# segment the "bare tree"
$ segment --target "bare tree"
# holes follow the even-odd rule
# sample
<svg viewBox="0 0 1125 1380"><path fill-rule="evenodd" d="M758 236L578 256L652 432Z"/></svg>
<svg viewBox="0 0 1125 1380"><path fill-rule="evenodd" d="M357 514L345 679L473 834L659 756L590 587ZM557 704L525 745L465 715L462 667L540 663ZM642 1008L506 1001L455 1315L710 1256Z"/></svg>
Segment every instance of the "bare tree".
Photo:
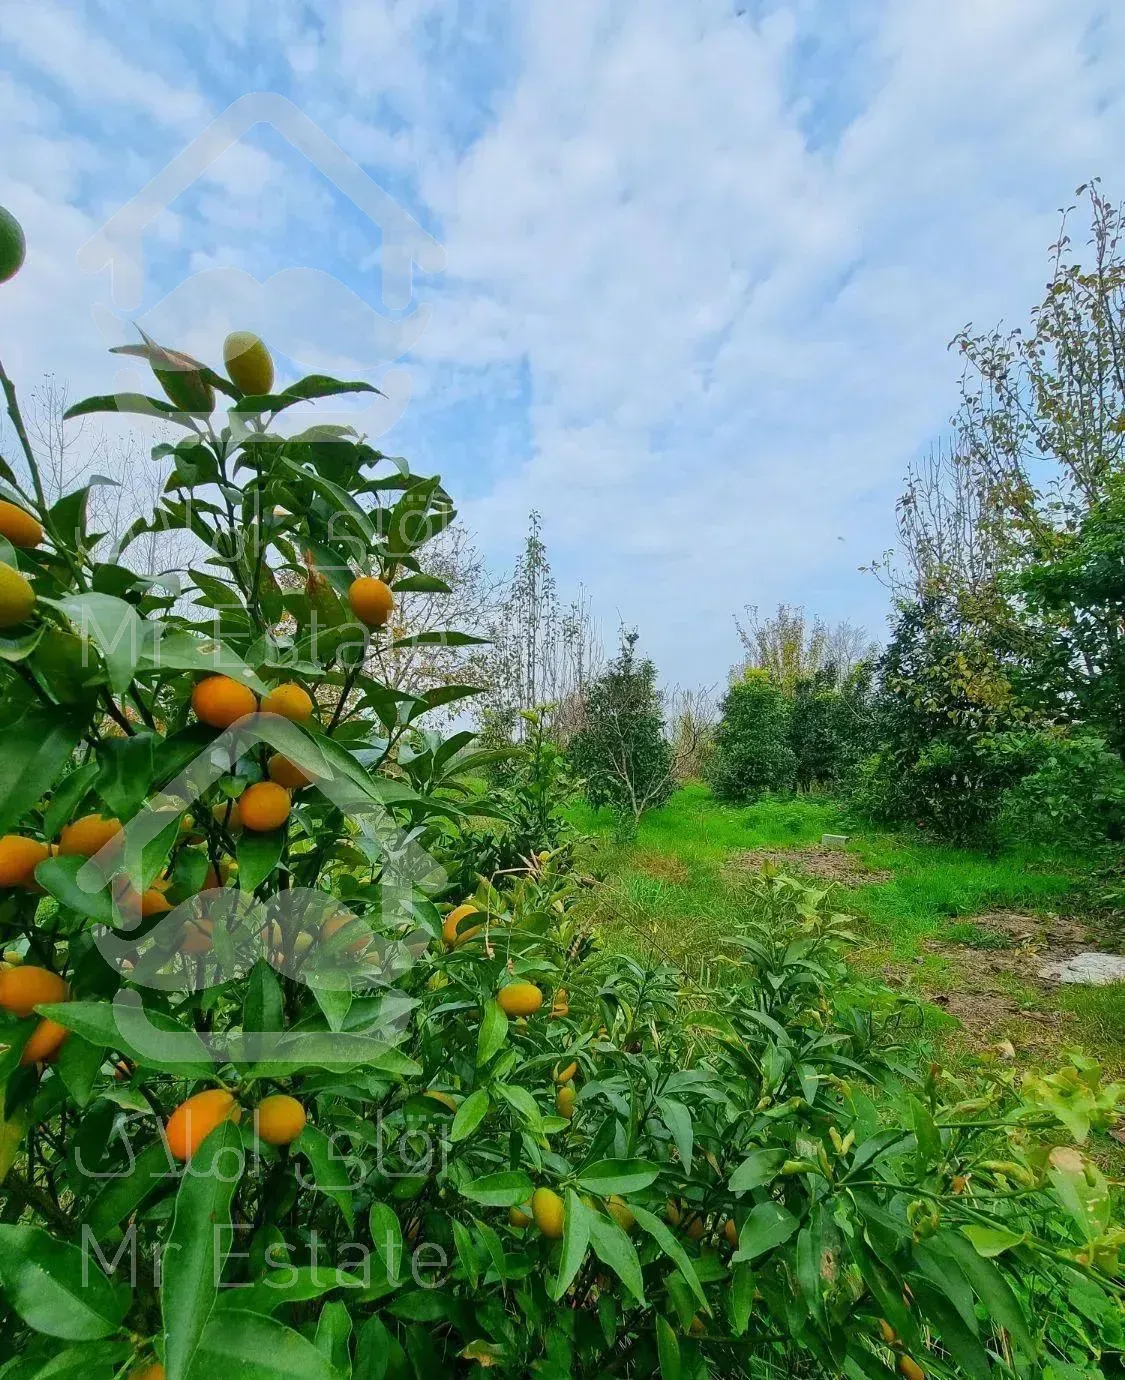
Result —
<svg viewBox="0 0 1125 1380"><path fill-rule="evenodd" d="M864 630L844 621L831 628L819 617L810 618L803 607L781 603L772 615L761 617L756 606L745 605L745 622L735 615L735 626L745 654L743 662L735 671L735 679L749 667L764 670L788 693L793 695L799 680L832 670L837 683L842 683L858 663L872 655L876 648Z"/></svg>
<svg viewBox="0 0 1125 1380"><path fill-rule="evenodd" d="M564 742L581 726L587 687L600 670L605 654L587 594L580 589L575 600L562 604L542 536L540 514L531 512L526 542L488 628L489 648L476 659L476 672L487 689L479 704L480 713L494 723L506 722L517 735L522 731L521 713L531 710L546 711L553 737Z"/></svg>
<svg viewBox="0 0 1125 1380"><path fill-rule="evenodd" d="M696 689L674 688L667 694L667 720L671 735L672 752L671 773L677 783L701 779L708 754L711 748L717 717L714 686Z"/></svg>

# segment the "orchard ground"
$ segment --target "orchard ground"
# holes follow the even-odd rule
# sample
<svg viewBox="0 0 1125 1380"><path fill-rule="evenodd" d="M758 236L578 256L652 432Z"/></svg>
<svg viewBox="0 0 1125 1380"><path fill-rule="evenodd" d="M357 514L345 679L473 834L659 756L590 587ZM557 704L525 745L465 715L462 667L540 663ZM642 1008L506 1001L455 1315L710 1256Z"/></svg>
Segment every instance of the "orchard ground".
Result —
<svg viewBox="0 0 1125 1380"><path fill-rule="evenodd" d="M1109 1077L1125 1074L1125 982L1099 987L1056 984L1038 978L1043 963L1087 949L1117 950L1125 939L1093 902L1096 858L1011 848L995 853L958 849L856 823L835 800L821 796L765 801L745 807L721 806L703 785L689 784L641 821L635 841L615 843L610 813L574 805L571 821L593 840L592 866L609 884L598 892L598 920L610 941L628 951L659 954L692 974L714 954L746 899L747 879L766 862L794 875L811 874L833 888L836 908L856 917L853 968L921 999L924 1035L945 1060L960 1062L1009 1042L1020 1060L1047 1065L1064 1049L1078 1046L1101 1061ZM843 851L819 847L825 833L849 835Z"/></svg>

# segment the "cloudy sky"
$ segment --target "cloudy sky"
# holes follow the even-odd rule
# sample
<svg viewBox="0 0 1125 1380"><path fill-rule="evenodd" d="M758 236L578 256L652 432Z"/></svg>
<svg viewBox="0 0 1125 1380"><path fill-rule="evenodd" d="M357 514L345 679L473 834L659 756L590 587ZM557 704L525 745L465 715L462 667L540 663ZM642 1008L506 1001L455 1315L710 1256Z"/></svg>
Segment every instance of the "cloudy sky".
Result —
<svg viewBox="0 0 1125 1380"><path fill-rule="evenodd" d="M886 597L858 568L891 542L894 501L906 463L939 435L955 403L959 367L946 342L965 323L1019 322L1042 289L1059 213L1080 181L1100 174L1110 195L1125 196L1125 7L1113 0L446 0L146 0L7 0L0 8L0 197L28 230L29 263L0 299L0 355L26 391L46 368L69 380L73 394L105 390L118 364L102 351L131 337L131 320L217 363L221 338L233 326L262 329L289 376L324 368L384 378L392 400L360 423L423 472L439 469L491 559L509 561L536 507L564 590L584 583L606 628L635 623L669 683L721 682L737 651L731 613L745 603L793 602L882 631ZM237 139L225 111L255 91L283 98L235 107L259 121ZM387 252L416 256L407 291ZM319 160L293 147L311 129Z"/></svg>

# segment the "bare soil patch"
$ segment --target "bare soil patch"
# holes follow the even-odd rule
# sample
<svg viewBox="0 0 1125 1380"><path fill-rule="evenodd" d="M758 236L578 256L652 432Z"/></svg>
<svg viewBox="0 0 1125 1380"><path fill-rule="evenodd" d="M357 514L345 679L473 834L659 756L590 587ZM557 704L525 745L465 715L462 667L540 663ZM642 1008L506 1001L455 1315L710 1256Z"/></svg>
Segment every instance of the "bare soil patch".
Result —
<svg viewBox="0 0 1125 1380"><path fill-rule="evenodd" d="M633 868L647 876L676 885L684 885L689 879L689 872L685 864L676 856L652 851L638 851L631 856L630 863Z"/></svg>
<svg viewBox="0 0 1125 1380"><path fill-rule="evenodd" d="M731 870L744 873L760 871L764 865L771 864L783 871L791 871L826 882L832 882L844 886L856 886L880 883L890 880L892 874L888 871L871 868L861 857L844 849L826 848L819 845L811 845L805 848L791 849L755 849L733 853L725 864Z"/></svg>

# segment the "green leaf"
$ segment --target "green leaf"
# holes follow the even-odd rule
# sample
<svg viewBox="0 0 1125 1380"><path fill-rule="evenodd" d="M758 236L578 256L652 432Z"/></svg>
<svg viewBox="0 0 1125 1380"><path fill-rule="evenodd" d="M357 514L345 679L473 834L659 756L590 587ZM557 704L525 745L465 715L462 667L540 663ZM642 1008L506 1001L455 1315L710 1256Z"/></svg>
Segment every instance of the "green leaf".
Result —
<svg viewBox="0 0 1125 1380"><path fill-rule="evenodd" d="M247 830L239 837L236 847L236 856L239 868L238 883L240 891L250 894L273 872L281 858L286 839L286 829L279 829L268 832L256 832Z"/></svg>
<svg viewBox="0 0 1125 1380"><path fill-rule="evenodd" d="M392 588L396 592L420 592L448 594L452 592L451 586L444 580L432 575L422 574L414 574L393 582Z"/></svg>
<svg viewBox="0 0 1125 1380"><path fill-rule="evenodd" d="M484 1067L505 1043L508 1031L508 1018L494 998L486 1003L479 1033L476 1060L477 1067Z"/></svg>
<svg viewBox="0 0 1125 1380"><path fill-rule="evenodd" d="M147 1146L136 1155L127 1174L108 1180L86 1210L86 1221L96 1238L101 1239L121 1228L135 1210L158 1189L173 1182L170 1156L162 1140L158 1139Z"/></svg>
<svg viewBox="0 0 1125 1380"><path fill-rule="evenodd" d="M120 994L116 1002L94 1001L76 1001L43 1005L39 1012L78 1033L93 1044L117 1050L139 1065L171 1072L182 1078L210 1078L214 1072L214 1065L203 1042L194 1030L161 1012L123 1003ZM53 861L68 861L52 859L40 866L45 868Z"/></svg>
<svg viewBox="0 0 1125 1380"><path fill-rule="evenodd" d="M933 1165L941 1158L942 1148L940 1135L929 1111L918 1098L913 1097L909 1099L911 1120L918 1146L918 1150L922 1165L926 1167Z"/></svg>
<svg viewBox="0 0 1125 1380"><path fill-rule="evenodd" d="M345 393L366 392L382 395L381 390L364 381L341 381L327 376L314 374L305 377L276 394L243 397L231 410L240 413L277 412L302 401L333 396Z"/></svg>
<svg viewBox="0 0 1125 1380"><path fill-rule="evenodd" d="M513 1108L534 1134L541 1135L543 1123L542 1115L531 1093L523 1087L501 1083L495 1083L493 1091L497 1094Z"/></svg>
<svg viewBox="0 0 1125 1380"><path fill-rule="evenodd" d="M686 1173L690 1174L692 1165L693 1147L693 1130L691 1117L688 1109L681 1103L669 1097L659 1097L657 1103L661 1117L673 1139Z"/></svg>
<svg viewBox="0 0 1125 1380"><path fill-rule="evenodd" d="M82 639L96 647L105 661L112 690L119 694L124 692L131 683L141 652L155 638L155 627L141 619L135 606L113 595L84 592L40 601L59 610L69 619Z"/></svg>
<svg viewBox="0 0 1125 1380"><path fill-rule="evenodd" d="M390 644L389 650L415 646L439 646L460 647L472 645L487 645L490 640L456 630L430 630L401 638Z"/></svg>
<svg viewBox="0 0 1125 1380"><path fill-rule="evenodd" d="M676 1333L664 1316L657 1314L655 1326L658 1358L662 1380L679 1380L681 1373L681 1363L679 1343Z"/></svg>
<svg viewBox="0 0 1125 1380"><path fill-rule="evenodd" d="M486 1089L477 1089L462 1102L455 1114L450 1133L451 1142L457 1143L467 1138L477 1127L486 1115L490 1106L490 1099Z"/></svg>
<svg viewBox="0 0 1125 1380"><path fill-rule="evenodd" d="M460 1193L471 1201L490 1207L511 1207L526 1203L532 1195L533 1185L527 1174L521 1171L503 1171L478 1177L460 1187Z"/></svg>
<svg viewBox="0 0 1125 1380"><path fill-rule="evenodd" d="M62 1046L57 1059L58 1072L68 1091L79 1107L86 1107L91 1099L94 1085L106 1056L106 1048L91 1043L76 1035L72 1035Z"/></svg>
<svg viewBox="0 0 1125 1380"><path fill-rule="evenodd" d="M608 1159L593 1163L580 1171L577 1177L579 1186L602 1197L607 1197L614 1194L622 1195L641 1191L654 1183L661 1171L661 1166L650 1161L638 1159Z"/></svg>
<svg viewBox="0 0 1125 1380"><path fill-rule="evenodd" d="M98 761L89 761L74 771L53 789L43 819L43 836L48 839L56 837L62 826L76 814L78 806L90 790L100 771Z"/></svg>
<svg viewBox="0 0 1125 1380"><path fill-rule="evenodd" d="M639 1227L654 1239L667 1256L673 1260L700 1306L707 1314L711 1311L704 1291L691 1258L677 1239L662 1220L636 1204L631 1202L630 1208Z"/></svg>
<svg viewBox="0 0 1125 1380"><path fill-rule="evenodd" d="M590 1237L590 1219L593 1215L573 1190L568 1188L566 1193L564 1216L564 1230L558 1276L550 1295L556 1302L563 1297L575 1278L587 1253Z"/></svg>
<svg viewBox="0 0 1125 1380"><path fill-rule="evenodd" d="M90 892L77 881L78 874L87 864L87 858L79 856L56 856L45 859L36 869L36 881L64 907L79 915L88 917L108 926L114 922L111 896L107 886Z"/></svg>
<svg viewBox="0 0 1125 1380"><path fill-rule="evenodd" d="M732 1266L729 1299L729 1312L732 1330L736 1336L741 1336L745 1333L752 1308L755 1288L755 1279L753 1271L747 1262L740 1262Z"/></svg>
<svg viewBox="0 0 1125 1380"><path fill-rule="evenodd" d="M401 1360L401 1365L396 1364L395 1377L405 1376L405 1358L397 1341L389 1332L380 1318L374 1317L367 1320L358 1331L356 1353L351 1380L385 1380L392 1359Z"/></svg>
<svg viewBox="0 0 1125 1380"><path fill-rule="evenodd" d="M956 1259L994 1322L1007 1330L1016 1349L1029 1359L1036 1354L1023 1311L1014 1293L996 1265L984 1258L966 1238L953 1231L944 1231L930 1240L943 1245Z"/></svg>
<svg viewBox="0 0 1125 1380"><path fill-rule="evenodd" d="M58 707L48 710L34 707L4 727L4 749L0 756L0 832L11 831L28 809L47 794L68 765L85 729L88 715Z"/></svg>
<svg viewBox="0 0 1125 1380"><path fill-rule="evenodd" d="M371 1237L376 1253L382 1261L389 1281L395 1283L399 1280L403 1257L403 1242L400 1221L391 1205L376 1200L371 1205L369 1212L369 1222Z"/></svg>
<svg viewBox="0 0 1125 1380"><path fill-rule="evenodd" d="M349 1346L352 1330L351 1318L344 1303L339 1301L330 1301L322 1307L315 1338L316 1347L338 1374L350 1370L350 1353Z"/></svg>
<svg viewBox="0 0 1125 1380"><path fill-rule="evenodd" d="M92 1341L115 1333L131 1301L128 1289L107 1279L90 1255L73 1245L59 1241L41 1229L28 1225L0 1224L0 1284L10 1307L32 1330L69 1341Z"/></svg>
<svg viewBox="0 0 1125 1380"><path fill-rule="evenodd" d="M938 1290L915 1281L914 1291L916 1304L940 1339L943 1348L949 1352L959 1371L968 1380L989 1380L993 1373L988 1355L980 1341L953 1304Z"/></svg>
<svg viewBox="0 0 1125 1380"><path fill-rule="evenodd" d="M194 1154L177 1191L173 1219L162 1260L161 1305L165 1339L165 1363L168 1380L186 1380L198 1352L205 1329L215 1305L222 1254L231 1246L230 1225L230 1206L239 1176L231 1173L232 1164L242 1168L242 1140L237 1126L227 1120L209 1134Z"/></svg>
<svg viewBox="0 0 1125 1380"><path fill-rule="evenodd" d="M786 1149L762 1149L752 1153L734 1170L729 1181L729 1188L735 1193L746 1191L767 1185L776 1177L781 1167L790 1156Z"/></svg>
<svg viewBox="0 0 1125 1380"><path fill-rule="evenodd" d="M236 1309L222 1309L215 1313L204 1331L191 1373L191 1380L263 1380L339 1380L339 1374L313 1343L299 1333L264 1314Z"/></svg>
<svg viewBox="0 0 1125 1380"><path fill-rule="evenodd" d="M420 1288L401 1295L387 1310L397 1317L409 1322L436 1322L445 1320L449 1311L449 1299L440 1291L436 1289Z"/></svg>
<svg viewBox="0 0 1125 1380"><path fill-rule="evenodd" d="M258 959L249 973L243 1007L243 1030L258 1032L274 1032L282 1030L284 1020L283 993L275 971L265 959Z"/></svg>
<svg viewBox="0 0 1125 1380"><path fill-rule="evenodd" d="M354 1227L353 1187L348 1174L347 1162L333 1153L332 1144L327 1136L315 1126L307 1125L292 1145L292 1150L306 1155L313 1172L316 1188L334 1201L340 1209L349 1227Z"/></svg>
<svg viewBox="0 0 1125 1380"><path fill-rule="evenodd" d="M169 402L139 394L123 392L119 394L91 396L72 405L63 415L64 420L97 413L115 413L157 416L162 420L174 421L194 430L192 422L175 406Z"/></svg>
<svg viewBox="0 0 1125 1380"><path fill-rule="evenodd" d="M799 1221L789 1210L771 1200L756 1205L745 1221L740 1232L738 1250L732 1259L736 1261L752 1261L789 1239L799 1227Z"/></svg>
<svg viewBox="0 0 1125 1380"><path fill-rule="evenodd" d="M363 1274L352 1274L332 1266L283 1266L266 1272L264 1277L249 1286L221 1291L216 1311L242 1310L269 1315L283 1305L317 1299L337 1288L358 1291L366 1287L367 1282Z"/></svg>
<svg viewBox="0 0 1125 1380"><path fill-rule="evenodd" d="M154 733L142 732L129 737L104 739L97 750L100 769L95 789L114 815L129 819L138 811L151 791L154 773Z"/></svg>
<svg viewBox="0 0 1125 1380"><path fill-rule="evenodd" d="M979 1255L987 1259L995 1258L1008 1250L1027 1241L1027 1233L1018 1233L1002 1227L986 1227L974 1225L961 1227L962 1232L969 1238Z"/></svg>
<svg viewBox="0 0 1125 1380"><path fill-rule="evenodd" d="M642 1306L646 1304L642 1273L636 1251L624 1230L613 1220L598 1213L587 1213L590 1241L596 1255L614 1272Z"/></svg>

